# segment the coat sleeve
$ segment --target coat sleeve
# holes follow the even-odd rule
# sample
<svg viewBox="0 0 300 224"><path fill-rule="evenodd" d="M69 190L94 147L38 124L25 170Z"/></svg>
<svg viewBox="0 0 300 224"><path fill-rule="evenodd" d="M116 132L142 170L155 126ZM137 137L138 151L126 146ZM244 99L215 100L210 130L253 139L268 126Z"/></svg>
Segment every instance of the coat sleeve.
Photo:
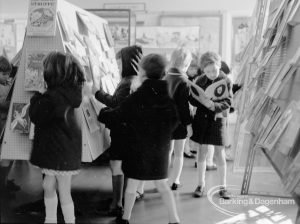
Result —
<svg viewBox="0 0 300 224"><path fill-rule="evenodd" d="M55 115L55 107L53 103L53 102L48 94L44 94L36 93L31 99L30 101L29 114L31 121L36 125L45 125L53 121L53 119Z"/></svg>
<svg viewBox="0 0 300 224"><path fill-rule="evenodd" d="M128 95L129 95L130 91L130 85L125 85L122 87L117 89L115 93L112 95L105 93L101 88L100 90L96 92L95 97L96 99L107 106L111 108L114 108L121 104Z"/></svg>
<svg viewBox="0 0 300 224"><path fill-rule="evenodd" d="M132 119L134 115L134 110L133 108L134 104L133 99L135 94L134 93L131 95L122 102L118 107L112 108L103 108L100 112L98 116L98 121L105 124L105 126L109 128L110 130L113 126L114 127L123 122L126 122Z"/></svg>
<svg viewBox="0 0 300 224"><path fill-rule="evenodd" d="M213 99L215 110L215 112L218 113L230 108L232 104L233 97L232 90L232 84L230 80L228 79L226 79L227 83L228 93L229 91L229 96L221 100L216 100L214 101Z"/></svg>
<svg viewBox="0 0 300 224"><path fill-rule="evenodd" d="M179 87L178 95L178 99L177 103L178 107L177 107L180 118L180 120L183 125L187 125L191 124L192 120L189 103L189 88L186 83L183 83L180 89Z"/></svg>

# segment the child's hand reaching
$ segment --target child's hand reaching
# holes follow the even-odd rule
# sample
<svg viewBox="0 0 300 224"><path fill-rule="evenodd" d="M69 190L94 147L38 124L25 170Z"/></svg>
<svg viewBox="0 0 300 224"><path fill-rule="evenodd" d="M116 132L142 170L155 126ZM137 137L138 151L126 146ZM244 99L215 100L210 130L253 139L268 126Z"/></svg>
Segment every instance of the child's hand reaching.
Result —
<svg viewBox="0 0 300 224"><path fill-rule="evenodd" d="M141 53L138 53L135 59L132 59L131 64L136 72L138 75L140 70L140 66L139 64L142 58L143 57Z"/></svg>

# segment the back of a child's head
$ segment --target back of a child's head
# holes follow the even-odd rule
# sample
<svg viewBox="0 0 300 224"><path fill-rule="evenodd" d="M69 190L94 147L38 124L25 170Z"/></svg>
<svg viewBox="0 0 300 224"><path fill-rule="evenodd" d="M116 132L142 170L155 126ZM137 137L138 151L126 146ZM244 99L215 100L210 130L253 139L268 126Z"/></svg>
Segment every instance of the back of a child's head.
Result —
<svg viewBox="0 0 300 224"><path fill-rule="evenodd" d="M192 55L191 53L188 49L184 48L179 48L177 49L176 49L172 52L170 62L170 67L180 69L185 67L189 65L192 60Z"/></svg>
<svg viewBox="0 0 300 224"><path fill-rule="evenodd" d="M12 71L12 67L11 64L7 58L3 56L0 56L0 72L6 73L10 73Z"/></svg>
<svg viewBox="0 0 300 224"><path fill-rule="evenodd" d="M150 54L144 57L143 57L140 63L140 65L145 72L148 79L155 79L157 80L162 79L165 75L166 63L166 59L162 56L158 54Z"/></svg>
<svg viewBox="0 0 300 224"><path fill-rule="evenodd" d="M200 61L200 67L202 71L203 71L205 67L211 64L215 64L219 66L220 68L221 66L221 56L214 52L210 52L210 51L205 53L201 56Z"/></svg>
<svg viewBox="0 0 300 224"><path fill-rule="evenodd" d="M48 89L52 89L58 87L82 87L85 80L84 75L84 71L80 63L74 56L60 52L50 52L45 59L43 63L44 67L44 79L47 84Z"/></svg>

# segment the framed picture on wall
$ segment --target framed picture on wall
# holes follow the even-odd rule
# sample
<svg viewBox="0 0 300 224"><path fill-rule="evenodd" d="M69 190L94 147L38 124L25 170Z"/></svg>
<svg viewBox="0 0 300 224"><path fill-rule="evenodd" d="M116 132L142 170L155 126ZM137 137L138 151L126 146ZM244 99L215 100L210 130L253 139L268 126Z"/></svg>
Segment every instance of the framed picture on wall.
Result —
<svg viewBox="0 0 300 224"><path fill-rule="evenodd" d="M213 51L222 54L222 14L215 12L217 13L203 14L191 14L187 15L183 14L165 14L160 17L160 22L161 26L197 26L199 30L199 43L198 54L201 54L207 51Z"/></svg>
<svg viewBox="0 0 300 224"><path fill-rule="evenodd" d="M249 37L250 21L251 17L245 17L233 17L232 20L232 39L231 37L232 48L231 53L232 51L231 62L232 66L236 65L237 64L241 61L243 52L245 49L249 41Z"/></svg>
<svg viewBox="0 0 300 224"><path fill-rule="evenodd" d="M184 46L192 50L195 50L199 48L199 27L195 26L189 27L191 26L137 26L136 29L136 44L143 46L143 48L165 48L163 49L169 48L174 49L178 47Z"/></svg>
<svg viewBox="0 0 300 224"><path fill-rule="evenodd" d="M114 40L114 45L115 49L118 49L134 44L135 40L134 41L135 33L135 17L131 12L131 10L127 9L87 9L87 11L89 11L106 20L107 20L110 31Z"/></svg>

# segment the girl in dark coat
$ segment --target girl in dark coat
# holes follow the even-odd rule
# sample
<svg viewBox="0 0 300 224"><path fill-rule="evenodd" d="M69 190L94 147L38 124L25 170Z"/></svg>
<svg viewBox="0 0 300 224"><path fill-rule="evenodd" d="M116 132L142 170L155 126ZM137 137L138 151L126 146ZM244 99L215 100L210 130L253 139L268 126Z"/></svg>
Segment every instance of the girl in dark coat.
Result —
<svg viewBox="0 0 300 224"><path fill-rule="evenodd" d="M193 133L191 140L199 144L198 155L198 162L197 166L198 170L198 185L194 193L194 197L201 197L203 194L205 183L206 157L207 155L208 145L215 145L215 153L217 157L218 166L218 170L220 178L220 187L219 196L225 199L229 199L229 195L226 189L226 162L225 155L226 127L226 115L231 105L232 97L232 86L228 77L220 70L221 64L221 57L217 54L213 52L207 52L201 56L200 62L200 66L204 74L199 77L195 80L196 84L204 90L215 82L224 79L227 85L224 89L227 88L229 95L219 100L210 99L210 105L205 106L192 98L190 101L192 105L197 107L197 109L192 123Z"/></svg>
<svg viewBox="0 0 300 224"><path fill-rule="evenodd" d="M191 122L192 120L189 103L188 101L189 97L189 90L188 77L186 73L189 67L192 60L192 56L190 51L184 48L180 48L173 51L171 56L170 67L169 71L164 79L167 81L169 93L172 98L175 102L179 115L180 119L180 123L174 132L172 138L173 139L171 153L174 151L174 160L172 172L169 179L171 186L171 190L176 190L180 185L180 178L182 170L183 165L184 153L184 147L186 138L191 136L192 132Z"/></svg>
<svg viewBox="0 0 300 224"><path fill-rule="evenodd" d="M107 94L100 88L95 94L96 99L110 108L114 108L120 105L124 100L130 93L130 89L133 79L136 77L137 73L133 65L133 61L137 61L142 55L142 51L141 47L135 45L123 48L117 53L116 57L120 72L121 80L113 95ZM126 151L126 139L122 131L127 127L120 123L113 127L110 127L111 144L109 149L110 161L110 166L112 173L113 200L108 211L104 213L107 215L120 216L122 213L123 208L122 204L124 177L121 167L122 161L122 152Z"/></svg>
<svg viewBox="0 0 300 224"><path fill-rule="evenodd" d="M142 85L124 101L119 108L111 109L103 109L100 111L99 120L109 127L112 127L121 122L127 123L128 136L126 140L129 147L124 154L123 163L122 167L125 175L128 179L125 196L125 205L123 217L117 223L128 223L135 200L136 196L136 191L140 181L147 180L154 180L157 187L162 196L164 201L168 208L170 220L171 223L179 223L179 219L177 213L173 195L167 183L170 146L170 142L173 132L177 126L178 118L175 105L169 96L166 81L160 80L165 75L165 61L160 55L150 54L142 59L139 76Z"/></svg>
<svg viewBox="0 0 300 224"><path fill-rule="evenodd" d="M44 200L46 212L45 223L57 223L57 209L58 201L56 191L57 186L61 206L64 217L65 223L75 223L74 206L71 194L71 176L78 173L81 165L82 139L80 124L76 117L76 109L80 106L82 99L82 87L85 80L83 70L79 63L73 56L58 52L51 52L44 61L44 79L47 85L47 91L43 94L37 93L31 98L29 112L30 119L35 126L35 135L33 143L33 147L30 160L32 164L39 167L45 175L43 182L44 194Z"/></svg>

